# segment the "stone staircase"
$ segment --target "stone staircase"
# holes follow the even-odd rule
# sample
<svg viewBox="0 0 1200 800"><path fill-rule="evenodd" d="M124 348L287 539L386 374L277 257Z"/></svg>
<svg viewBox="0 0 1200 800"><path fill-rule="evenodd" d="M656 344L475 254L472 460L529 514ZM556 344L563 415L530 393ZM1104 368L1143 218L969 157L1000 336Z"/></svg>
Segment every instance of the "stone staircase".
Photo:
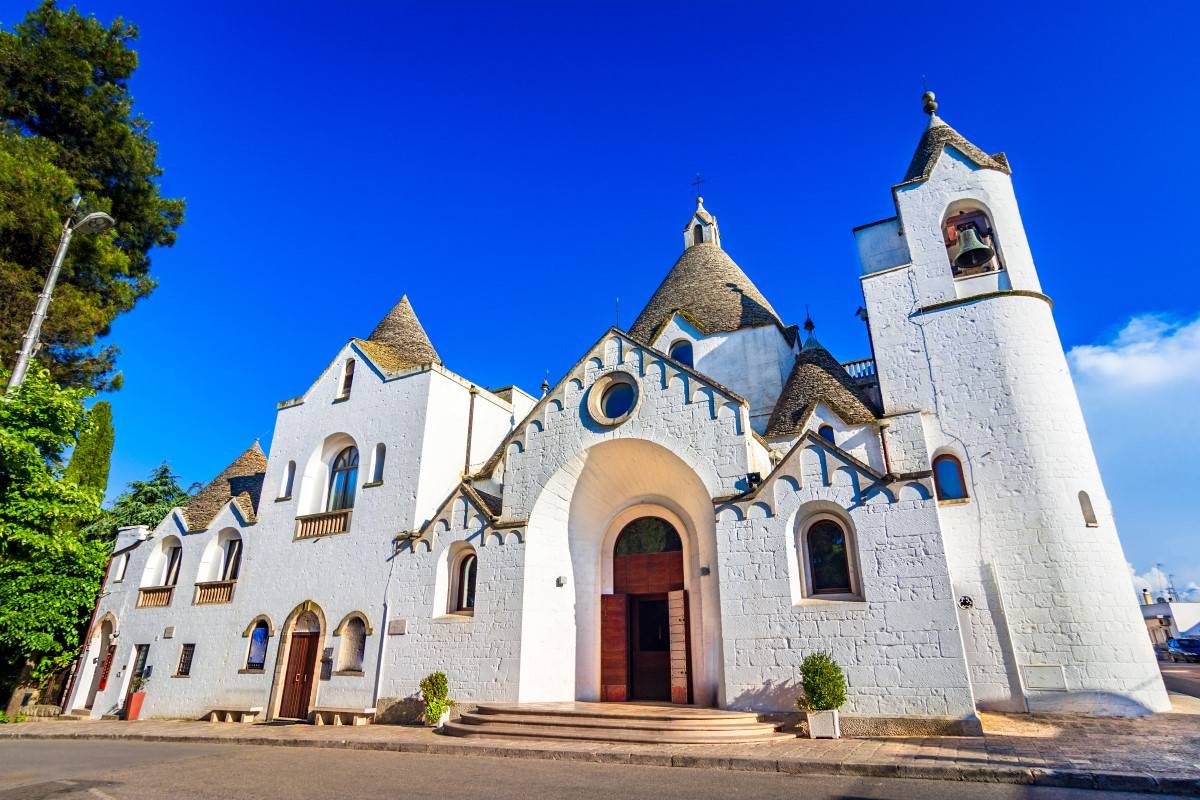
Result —
<svg viewBox="0 0 1200 800"><path fill-rule="evenodd" d="M484 703L444 726L442 731L445 735L468 737L519 737L531 739L577 740L622 743L672 744L730 744L764 742L790 737L779 733L775 724L761 721L759 714L665 704L563 702L518 704Z"/></svg>

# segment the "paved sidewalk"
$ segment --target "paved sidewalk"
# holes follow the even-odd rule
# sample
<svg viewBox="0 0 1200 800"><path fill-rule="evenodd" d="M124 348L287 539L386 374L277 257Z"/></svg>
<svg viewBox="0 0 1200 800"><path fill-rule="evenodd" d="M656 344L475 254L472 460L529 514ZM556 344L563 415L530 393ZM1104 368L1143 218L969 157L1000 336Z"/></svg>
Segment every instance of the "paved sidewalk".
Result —
<svg viewBox="0 0 1200 800"><path fill-rule="evenodd" d="M984 737L931 737L816 740L793 738L768 743L736 745L617 745L583 742L443 737L421 728L383 725L341 727L270 723L247 725L183 721L102 722L52 721L0 726L0 741L9 738L125 739L361 749L468 756L549 759L808 774L924 778L1153 792L1200 796L1200 700L1173 695L1177 712L1138 719L1108 719L1073 716L984 715Z"/></svg>

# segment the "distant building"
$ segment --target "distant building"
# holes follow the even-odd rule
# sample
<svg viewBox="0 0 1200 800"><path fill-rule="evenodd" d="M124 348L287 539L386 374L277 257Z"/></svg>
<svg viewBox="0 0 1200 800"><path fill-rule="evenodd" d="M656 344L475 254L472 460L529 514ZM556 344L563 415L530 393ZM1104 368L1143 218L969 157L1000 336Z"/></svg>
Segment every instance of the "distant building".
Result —
<svg viewBox="0 0 1200 800"><path fill-rule="evenodd" d="M976 708L1135 715L1169 708L1047 296L1043 294L1004 154L987 155L940 119L929 94L929 121L903 180L890 188L897 215L856 229L862 288L874 358L841 363L815 338L813 324L789 325L726 251L716 218L698 201L682 232L684 250L628 331L597 331L568 372L536 398L513 387L487 390L445 367L405 297L366 339L348 339L300 396L280 403L269 457L255 445L158 528L121 531L68 707L98 717L121 706L131 679L153 669L143 715L195 718L216 707L260 707L267 718L307 718L320 708L380 709L414 694L426 673L444 670L458 701L658 700L744 710L793 710L804 656L830 651L849 678L848 715L976 724ZM550 276L519 306L463 308L460 322L476 333L480 358L521 360L506 330L536 325L542 304L567 303ZM342 305L355 287L350 269L330 291ZM238 379L213 368L213 392L235 391ZM620 269L595 276L596 288L612 294ZM278 338L262 343L259 368L270 369ZM821 158L858 159L832 142ZM596 225L609 232L620 212L609 210ZM1071 217L1069 176L1061 213Z"/></svg>
<svg viewBox="0 0 1200 800"><path fill-rule="evenodd" d="M1200 625L1200 602L1177 601L1166 597L1153 598L1148 590L1143 589L1141 610L1153 645L1165 645L1168 638L1175 638L1187 633L1196 634L1192 629Z"/></svg>

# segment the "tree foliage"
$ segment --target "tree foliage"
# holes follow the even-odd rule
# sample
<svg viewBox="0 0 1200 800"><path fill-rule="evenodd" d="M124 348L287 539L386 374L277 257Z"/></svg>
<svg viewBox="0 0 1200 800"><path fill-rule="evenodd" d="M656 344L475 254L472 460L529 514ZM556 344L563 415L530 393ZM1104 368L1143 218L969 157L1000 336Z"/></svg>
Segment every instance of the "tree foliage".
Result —
<svg viewBox="0 0 1200 800"><path fill-rule="evenodd" d="M177 476L172 473L170 467L164 463L154 469L146 481L131 481L127 488L115 501L112 507L104 512L86 531L88 538L112 543L119 528L131 526L144 525L152 529L158 525L174 507L184 505L191 497L179 484Z"/></svg>
<svg viewBox="0 0 1200 800"><path fill-rule="evenodd" d="M106 492L114 440L111 406L108 402L101 401L94 404L87 415L88 427L81 433L64 473L66 479L78 485L99 490L102 496Z"/></svg>
<svg viewBox="0 0 1200 800"><path fill-rule="evenodd" d="M88 209L108 211L118 221L115 231L77 236L73 241L43 332L40 359L62 386L116 387L115 346L96 348L98 338L107 334L114 319L152 291L149 251L156 246L172 246L183 217L183 200L162 198L157 181L162 172L148 121L134 111L128 83L137 66L136 27L119 18L107 25L46 0L9 31L0 31L0 348L5 366L10 366L54 253L72 195L81 194Z"/></svg>
<svg viewBox="0 0 1200 800"><path fill-rule="evenodd" d="M62 457L87 427L83 389L61 389L50 380L47 370L30 371L20 389L0 397L0 659L10 667L26 660L32 664L35 679L41 679L70 662L77 651L81 631L91 611L107 559L109 544L85 536L82 529L100 516L101 490L63 479Z"/></svg>

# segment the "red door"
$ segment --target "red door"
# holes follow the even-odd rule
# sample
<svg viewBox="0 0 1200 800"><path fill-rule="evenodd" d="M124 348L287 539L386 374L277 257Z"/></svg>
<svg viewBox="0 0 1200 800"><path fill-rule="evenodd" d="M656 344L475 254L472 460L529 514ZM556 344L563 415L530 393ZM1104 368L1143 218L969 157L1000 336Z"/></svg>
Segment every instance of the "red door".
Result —
<svg viewBox="0 0 1200 800"><path fill-rule="evenodd" d="M99 680L96 691L101 691L105 690L113 661L117 650L117 644L110 644L107 650L102 666Z"/></svg>
<svg viewBox="0 0 1200 800"><path fill-rule="evenodd" d="M601 595L601 701L622 702L628 700L628 633L627 628L628 612L627 595L621 594Z"/></svg>
<svg viewBox="0 0 1200 800"><path fill-rule="evenodd" d="M292 633L287 667L278 717L307 720L318 645L318 634L314 632Z"/></svg>

